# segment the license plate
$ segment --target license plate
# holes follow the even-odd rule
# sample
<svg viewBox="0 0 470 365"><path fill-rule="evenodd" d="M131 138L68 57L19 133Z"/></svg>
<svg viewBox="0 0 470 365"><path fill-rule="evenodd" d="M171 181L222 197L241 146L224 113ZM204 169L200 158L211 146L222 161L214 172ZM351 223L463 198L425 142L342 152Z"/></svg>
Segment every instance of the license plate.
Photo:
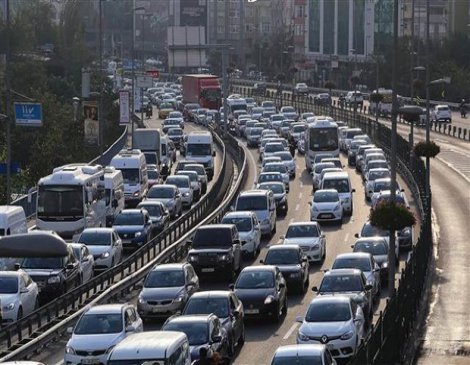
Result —
<svg viewBox="0 0 470 365"><path fill-rule="evenodd" d="M122 240L122 244L131 244L131 240Z"/></svg>
<svg viewBox="0 0 470 365"><path fill-rule="evenodd" d="M214 272L215 270L215 268L203 268L202 267L201 272L207 273L210 272Z"/></svg>
<svg viewBox="0 0 470 365"><path fill-rule="evenodd" d="M85 358L81 360L81 364L85 365L90 365L99 364L100 362L99 358Z"/></svg>
<svg viewBox="0 0 470 365"><path fill-rule="evenodd" d="M163 308L156 307L158 308L153 308L152 311L154 313L159 313L165 310L161 309Z"/></svg>
<svg viewBox="0 0 470 365"><path fill-rule="evenodd" d="M257 314L259 313L259 309L245 309L245 313L248 314Z"/></svg>

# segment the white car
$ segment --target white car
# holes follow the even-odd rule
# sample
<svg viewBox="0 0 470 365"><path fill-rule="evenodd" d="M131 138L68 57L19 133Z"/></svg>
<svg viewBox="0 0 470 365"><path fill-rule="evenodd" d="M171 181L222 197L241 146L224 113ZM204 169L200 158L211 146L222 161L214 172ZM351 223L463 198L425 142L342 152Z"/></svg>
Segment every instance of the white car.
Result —
<svg viewBox="0 0 470 365"><path fill-rule="evenodd" d="M297 344L313 344L318 343L326 345L336 359L341 358L349 358L355 355L357 350L364 335L365 320L363 312L360 306L356 305L351 298L342 296L333 296L329 297L316 297L311 302L304 318L298 316L296 320L301 323L297 336Z"/></svg>
<svg viewBox="0 0 470 365"><path fill-rule="evenodd" d="M305 83L297 83L294 89L295 93L300 94L308 94L309 90L307 84Z"/></svg>
<svg viewBox="0 0 470 365"><path fill-rule="evenodd" d="M283 241L283 244L294 244L299 245L309 261L323 261L326 256L326 237L322 232L318 222L296 222L289 224L286 234L280 237Z"/></svg>
<svg viewBox="0 0 470 365"><path fill-rule="evenodd" d="M289 172L289 174L291 178L295 178L296 174L296 164L294 158L288 151L281 151L279 152L275 152L272 156L277 156L281 158L282 161L286 166Z"/></svg>
<svg viewBox="0 0 470 365"><path fill-rule="evenodd" d="M81 243L72 243L71 246L75 256L80 264L81 278L81 282L83 283L87 282L93 278L94 274L94 258L85 244Z"/></svg>
<svg viewBox="0 0 470 365"><path fill-rule="evenodd" d="M316 164L315 164L312 170L313 188L315 190L319 188L321 181L321 176L322 170L323 170L327 168L335 168L335 166L333 162L320 162Z"/></svg>
<svg viewBox="0 0 470 365"><path fill-rule="evenodd" d="M269 156L271 157L267 157L262 161L261 168L264 168L265 165L269 163L277 162L281 162L282 160L281 161L280 157L274 156Z"/></svg>
<svg viewBox="0 0 470 365"><path fill-rule="evenodd" d="M129 304L107 304L94 306L85 311L74 327L70 327L68 330L72 335L66 345L64 360L65 364L69 365L92 364L106 364L109 351L119 342L130 335L130 334L143 331L143 323L134 306Z"/></svg>
<svg viewBox="0 0 470 365"><path fill-rule="evenodd" d="M343 206L337 190L331 189L326 189L322 190L318 190L315 192L311 202L309 202L310 207L310 217L311 221L334 221L342 223L343 217Z"/></svg>
<svg viewBox="0 0 470 365"><path fill-rule="evenodd" d="M268 172L278 172L282 175L284 184L286 185L286 189L288 190L289 183L290 179L289 172L286 166L283 162L273 162L265 164L264 164L262 168L261 173Z"/></svg>
<svg viewBox="0 0 470 365"><path fill-rule="evenodd" d="M260 155L261 159L261 161L265 158L269 156L275 156L276 151L277 152L281 152L285 151L284 146L281 142L268 142L264 147L262 154Z"/></svg>
<svg viewBox="0 0 470 365"><path fill-rule="evenodd" d="M372 296L376 303L380 298L380 291L381 287L380 276L380 268L375 261L373 257L370 253L365 253L356 252L352 253L338 254L334 261L331 269L346 269L350 268L354 269L358 269L362 271L366 279L366 284L372 286Z"/></svg>
<svg viewBox="0 0 470 365"><path fill-rule="evenodd" d="M431 113L431 118L433 122L447 122L451 123L452 121L452 114L450 109L448 105L436 105L433 109Z"/></svg>
<svg viewBox="0 0 470 365"><path fill-rule="evenodd" d="M391 188L391 178L378 178L380 179L375 179L373 184L371 188L370 188L368 192L371 198L371 206L375 206L376 204L377 199L382 191L389 191ZM396 181L397 193L401 195L403 191L402 190L399 185Z"/></svg>
<svg viewBox="0 0 470 365"><path fill-rule="evenodd" d="M187 176L173 175L169 175L164 183L177 186L179 191L180 191L181 195L182 204L191 207L193 200L193 190L191 186L190 178Z"/></svg>
<svg viewBox="0 0 470 365"><path fill-rule="evenodd" d="M148 191L147 195L146 200L156 200L162 202L168 210L172 219L177 216L181 216L182 212L182 201L181 194L177 186L173 185L165 184L159 184L154 186Z"/></svg>
<svg viewBox="0 0 470 365"><path fill-rule="evenodd" d="M21 269L17 271L0 271L0 301L2 317L2 321L0 325L5 324L10 324L29 314L39 307L39 302L38 300L39 292L37 284L33 282L29 275Z"/></svg>
<svg viewBox="0 0 470 365"><path fill-rule="evenodd" d="M303 344L301 345L287 345L278 347L271 362L271 365L294 364L305 364L328 365L337 365L326 345L320 344Z"/></svg>
<svg viewBox="0 0 470 365"><path fill-rule="evenodd" d="M289 182L286 183L284 178L282 174L276 171L277 172L262 172L258 175L258 179L255 188L258 189L258 188L261 183L268 182L274 182L274 181L283 183L285 186L287 192L289 192Z"/></svg>
<svg viewBox="0 0 470 365"><path fill-rule="evenodd" d="M374 182L377 178L378 179L390 178L391 174L390 175L390 170L387 168L373 168L369 170L368 171L365 176L366 180L365 187L365 199L367 200L371 200L372 196L371 191L373 191L374 187Z"/></svg>
<svg viewBox="0 0 470 365"><path fill-rule="evenodd" d="M283 106L282 108L281 106L280 113L282 114L288 119L292 119L297 120L299 116L294 107L292 106Z"/></svg>
<svg viewBox="0 0 470 365"><path fill-rule="evenodd" d="M194 200L197 201L199 200L202 194L201 193L202 188L201 187L201 182L199 181L198 174L197 172L193 171L179 170L181 171L176 172L176 175L179 175L188 176L190 180L191 187L193 192Z"/></svg>
<svg viewBox="0 0 470 365"><path fill-rule="evenodd" d="M255 213L251 211L237 211L235 212L228 212L222 219L221 224L234 224L237 228L242 245L241 249L243 254L249 256L254 259L258 256L260 251L261 231L260 225Z"/></svg>
<svg viewBox="0 0 470 365"><path fill-rule="evenodd" d="M113 228L86 228L79 237L77 241L86 245L93 256L94 260L94 270L105 270L121 262L123 254L122 255L123 249L122 240Z"/></svg>

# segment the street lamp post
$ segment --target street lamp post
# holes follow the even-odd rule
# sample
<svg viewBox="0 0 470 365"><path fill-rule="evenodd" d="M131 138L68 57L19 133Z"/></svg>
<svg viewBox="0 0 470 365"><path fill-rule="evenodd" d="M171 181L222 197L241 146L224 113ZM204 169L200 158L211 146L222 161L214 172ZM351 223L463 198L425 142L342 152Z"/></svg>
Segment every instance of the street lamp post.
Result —
<svg viewBox="0 0 470 365"><path fill-rule="evenodd" d="M6 162L6 204L9 205L11 198L11 129L11 94L10 75L9 71L10 53L10 42L11 34L10 21L9 0L6 0L5 7L5 15L7 36L6 37L5 69L4 75L6 92L6 117L4 118L6 125L6 137L7 141Z"/></svg>
<svg viewBox="0 0 470 365"><path fill-rule="evenodd" d="M103 70L103 51L102 46L103 40L102 17L102 4L103 0L100 0L99 3L99 68L100 68L98 76L99 76L100 86L99 106L98 113L99 133L98 144L99 142L100 161L102 164L103 150L103 91L104 93L103 87L104 81L102 76Z"/></svg>

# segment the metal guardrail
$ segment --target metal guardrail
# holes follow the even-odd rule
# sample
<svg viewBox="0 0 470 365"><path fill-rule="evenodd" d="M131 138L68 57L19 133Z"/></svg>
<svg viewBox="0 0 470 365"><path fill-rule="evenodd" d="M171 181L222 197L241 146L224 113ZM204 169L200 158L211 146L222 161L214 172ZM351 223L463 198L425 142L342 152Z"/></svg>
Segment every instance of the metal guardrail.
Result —
<svg viewBox="0 0 470 365"><path fill-rule="evenodd" d="M128 132L126 127L124 131L121 135L103 154L102 158L99 156L92 160L89 164L97 164L108 165L114 155L115 155L123 148L127 141L127 136ZM23 207L27 219L32 218L36 213L37 195L37 191L35 190L28 194L31 196L25 195L11 202L11 205L14 205Z"/></svg>
<svg viewBox="0 0 470 365"><path fill-rule="evenodd" d="M222 150L222 166L216 177L216 180L211 190L195 205L184 215L177 220L168 228L119 264L49 303L29 315L14 323L3 328L0 334L0 363L9 359L20 359L33 352L39 347L46 343L47 338L40 342L35 339L41 337L41 333L54 329L58 323L73 315L79 310L99 297L116 283L132 276L160 254L171 247L189 231L213 212L215 214L225 207L222 203L228 191L235 172L232 165L228 160L225 145L218 135L214 134L215 140ZM234 158L244 158L243 150L233 138L227 136L231 151L236 150L237 152L233 154ZM173 253L174 257L181 255L180 248L174 248ZM241 179L244 175L237 174Z"/></svg>
<svg viewBox="0 0 470 365"><path fill-rule="evenodd" d="M398 287L388 301L385 309L379 313L379 318L359 348L356 355L348 364L353 365L371 365L403 363L406 353L407 345L413 341L414 332L419 324L420 315L420 309L427 280L429 264L432 258L433 244L431 220L431 196L426 196L426 170L422 159L414 157L408 141L397 135L397 170L406 181L417 204L417 208L421 221L419 237L411 252L405 267L401 272ZM271 100L276 102L278 106L287 103L294 106L299 112L313 111L317 115L330 115L336 120L342 120L351 126L359 127L370 136L372 140L389 154L391 149L391 130L383 124L377 123L373 119L350 110L343 109L332 106L322 106L316 105L308 98L297 98L293 101L291 97L278 98L255 97L256 101ZM241 89L235 87L231 91L241 93Z"/></svg>

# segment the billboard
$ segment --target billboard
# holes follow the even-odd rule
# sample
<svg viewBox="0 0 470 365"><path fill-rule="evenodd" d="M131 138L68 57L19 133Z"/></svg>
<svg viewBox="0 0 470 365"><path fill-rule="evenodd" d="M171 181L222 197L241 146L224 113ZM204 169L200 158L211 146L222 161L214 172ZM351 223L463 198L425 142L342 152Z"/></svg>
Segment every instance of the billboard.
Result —
<svg viewBox="0 0 470 365"><path fill-rule="evenodd" d="M180 26L207 26L207 0L182 0L180 3Z"/></svg>
<svg viewBox="0 0 470 365"><path fill-rule="evenodd" d="M99 142L99 131L98 110L98 106L96 101L85 101L83 104L84 128L84 134L85 144L88 146L98 146Z"/></svg>
<svg viewBox="0 0 470 365"><path fill-rule="evenodd" d="M204 67L207 63L205 31L205 27L169 27L167 33L168 55L168 64L170 69L175 67L180 68L195 68Z"/></svg>
<svg viewBox="0 0 470 365"><path fill-rule="evenodd" d="M127 90L121 90L119 93L120 116L120 125L126 125L130 124L130 112L129 95L129 91Z"/></svg>

